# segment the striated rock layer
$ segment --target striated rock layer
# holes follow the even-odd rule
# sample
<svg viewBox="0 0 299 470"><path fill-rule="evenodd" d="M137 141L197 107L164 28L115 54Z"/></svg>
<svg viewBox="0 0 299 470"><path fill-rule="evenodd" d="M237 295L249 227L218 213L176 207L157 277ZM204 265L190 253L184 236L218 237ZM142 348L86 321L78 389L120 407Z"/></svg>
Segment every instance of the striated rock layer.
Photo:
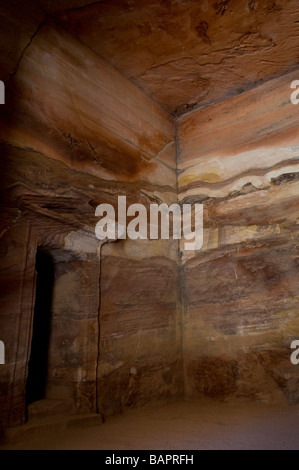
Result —
<svg viewBox="0 0 299 470"><path fill-rule="evenodd" d="M298 26L296 2L188 2L140 2L140 13L131 2L105 1L89 5L82 0L55 2L26 2L27 11L15 0L0 10L4 25L0 33L6 56L0 69L6 88L6 104L0 106L1 194L1 289L0 340L5 342L6 364L0 366L0 420L5 426L23 423L26 418L26 385L33 341L37 281L36 264L37 251L47 255L53 276L51 298L45 385L42 398L68 400L78 413L98 412L107 415L156 400L164 400L185 393L189 396L206 396L220 400L236 397L267 401L298 402L299 368L290 363L290 341L299 338L298 309L298 128L298 107L290 103L291 81L298 79L298 71L282 75L296 67ZM117 196L127 196L127 204L143 203L148 210L150 203L204 203L204 249L195 253L183 250L176 240L98 242L95 236L95 209L101 202L117 206ZM194 107L210 104L238 94L233 98L175 119L147 96L149 95L170 111L179 114ZM269 81L240 95L259 81ZM141 19L144 7L150 21ZM132 41L123 41L131 31Z"/></svg>
<svg viewBox="0 0 299 470"><path fill-rule="evenodd" d="M287 398L291 402L298 402L299 368L291 363L291 342L299 337L298 296L298 243L299 173L298 106L291 104L291 83L298 77L298 73L291 73L225 102L183 117L179 121L180 153L179 199L183 202L204 203L204 244L201 252L183 252L184 328L184 369L187 394L223 399L234 397L251 398L270 402Z"/></svg>
<svg viewBox="0 0 299 470"><path fill-rule="evenodd" d="M178 285L178 244L170 240L138 243L123 240L103 245L95 236L95 209L99 203L108 203L116 207L118 195L127 196L127 204L142 202L147 208L151 200L170 202L176 199L174 128L171 118L136 87L114 69L67 33L51 24L42 25L24 52L16 71L6 83L6 105L1 107L1 200L3 216L1 222L1 277L3 297L1 304L1 340L6 344L6 364L0 368L0 398L1 420L6 426L23 423L26 415L26 384L31 347L36 285L35 261L37 250L45 252L51 261L54 278L51 307L50 329L48 337L47 374L44 394L46 398L71 399L76 410L81 413L98 411L104 415L119 412L127 406L139 406L151 399L164 400L182 393L180 309Z"/></svg>

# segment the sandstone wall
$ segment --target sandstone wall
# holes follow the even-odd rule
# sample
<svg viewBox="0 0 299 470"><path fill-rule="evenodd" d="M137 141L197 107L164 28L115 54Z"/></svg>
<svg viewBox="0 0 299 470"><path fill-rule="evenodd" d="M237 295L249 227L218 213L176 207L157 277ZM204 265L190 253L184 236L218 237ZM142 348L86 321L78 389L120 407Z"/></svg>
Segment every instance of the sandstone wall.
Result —
<svg viewBox="0 0 299 470"><path fill-rule="evenodd" d="M0 9L3 26L0 35L5 54L0 70L6 89L6 104L0 106L1 192L1 297L0 338L6 345L6 364L0 368L0 421L6 425L21 424L25 419L25 393L32 332L36 280L35 263L37 250L44 250L53 262L54 280L50 327L46 397L71 399L78 412L98 411L106 415L119 412L124 408L181 395L184 382L186 395L226 399L236 397L272 401L298 402L298 369L290 363L290 342L299 337L297 283L298 279L298 108L290 103L291 82L298 79L297 72L283 76L228 100L184 116L176 121L156 104L137 87L96 54L97 36L89 43L73 38L77 28L76 12L71 14L71 25L63 14L50 17L32 0L25 6L14 0ZM117 204L117 197L126 195L128 204L141 202L148 208L151 202L204 203L204 247L196 253L180 250L176 240L138 241L124 240L102 244L95 238L95 208L101 203ZM245 60L250 55L256 62L252 47L258 37L246 33L239 44L234 41L223 50L229 59L213 61L211 76L215 76L221 62ZM190 78L187 66L185 84L169 108L180 113L198 104L183 99L195 85L201 97L203 86ZM216 96L211 87L205 104L230 96L227 69L219 82ZM232 85L233 94L254 86L255 79L246 82L239 74ZM151 73L144 76L168 101L167 79L159 91ZM267 60L264 66L268 77L282 72ZM292 37L282 36L279 56L289 48ZM291 46L291 63L281 62L288 69L294 66L296 48ZM165 78L173 74L172 62L167 61ZM261 38L260 49L270 54L267 41ZM293 30L296 7L290 4ZM283 12L282 25L290 17ZM123 31L116 33L123 41Z"/></svg>
<svg viewBox="0 0 299 470"><path fill-rule="evenodd" d="M271 81L237 97L183 117L179 120L180 158L179 197L181 202L204 203L204 247L199 253L184 252L182 256L182 268L184 301L183 330L184 368L186 394L223 399L234 397L259 399L267 401L280 400L298 401L299 368L290 363L290 344L299 334L298 309L298 252L299 165L298 124L298 107L290 102L292 80L298 79L298 73L293 73Z"/></svg>
<svg viewBox="0 0 299 470"><path fill-rule="evenodd" d="M99 411L105 415L120 411L126 406L137 406L151 399L165 399L182 392L181 360L180 307L178 289L178 245L169 241L151 241L134 242L123 240L101 246L94 233L96 222L95 209L99 203L110 203L116 207L118 195L126 195L128 204L176 201L175 147L173 122L169 116L112 67L50 20L43 19L38 11L37 22L28 32L21 28L21 14L19 20L22 55L11 59L3 71L6 88L6 104L0 108L1 116L1 278L3 282L3 298L1 308L1 339L6 344L6 365L1 367L1 421L7 424L19 424L25 420L25 391L32 330L35 293L35 257L38 249L44 250L52 259L55 278L49 340L48 373L45 395L49 397L70 398L79 412ZM6 40L14 43L10 35Z"/></svg>

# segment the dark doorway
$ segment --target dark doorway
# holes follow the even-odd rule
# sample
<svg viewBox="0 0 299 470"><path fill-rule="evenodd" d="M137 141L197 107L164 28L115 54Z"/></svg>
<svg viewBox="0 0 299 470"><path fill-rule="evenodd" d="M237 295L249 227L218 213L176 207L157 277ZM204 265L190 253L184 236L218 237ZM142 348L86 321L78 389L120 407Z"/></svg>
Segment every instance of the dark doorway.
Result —
<svg viewBox="0 0 299 470"><path fill-rule="evenodd" d="M36 282L36 297L35 301L33 325L30 359L28 365L28 373L26 387L26 404L28 405L45 397L45 390L47 375L47 365L49 340L52 297L54 278L54 265L50 255L39 249L36 256L36 271L37 275Z"/></svg>

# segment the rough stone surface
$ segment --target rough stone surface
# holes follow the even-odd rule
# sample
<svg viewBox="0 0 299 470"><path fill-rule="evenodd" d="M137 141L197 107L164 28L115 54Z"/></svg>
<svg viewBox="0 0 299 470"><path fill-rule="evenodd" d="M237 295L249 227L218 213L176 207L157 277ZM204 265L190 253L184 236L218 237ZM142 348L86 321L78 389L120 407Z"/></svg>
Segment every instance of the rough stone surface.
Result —
<svg viewBox="0 0 299 470"><path fill-rule="evenodd" d="M205 106L238 94L263 81L290 70L298 64L297 52L298 48L299 26L298 21L299 7L295 1L283 0L273 0L259 1L253 0L197 1L191 0L177 1L139 0L134 2L119 0L106 0L81 8L62 12L56 15L57 20L76 37L141 87L146 93L172 113L182 114L199 106Z"/></svg>
<svg viewBox="0 0 299 470"><path fill-rule="evenodd" d="M179 123L180 149L179 199L183 202L204 203L204 244L201 252L183 252L184 320L184 357L187 394L227 399L234 397L247 397L268 402L287 400L298 403L299 368L290 362L292 340L299 336L298 310L298 216L298 129L297 108L290 102L290 84L297 74L291 73L227 101L182 117Z"/></svg>
<svg viewBox="0 0 299 470"><path fill-rule="evenodd" d="M290 103L291 82L298 78L298 4L292 0L253 1L124 1L113 0L90 3L82 0L25 2L14 0L0 7L2 24L0 39L4 52L0 79L5 81L5 105L0 105L1 197L1 298L0 339L6 344L6 364L0 368L0 424L12 426L23 424L26 418L26 384L31 347L36 284L35 260L38 248L52 258L54 276L45 399L68 401L80 415L97 412L105 416L130 408L183 395L198 396L225 401L236 398L273 402L298 402L299 368L290 363L290 342L299 337L298 308L298 196L299 192L298 141L298 108ZM139 241L122 240L104 245L95 238L95 209L99 203L110 203L116 208L118 195L127 196L127 204L173 203L204 203L204 245L200 253L186 252L175 240Z"/></svg>
<svg viewBox="0 0 299 470"><path fill-rule="evenodd" d="M151 201L168 202L176 199L174 126L170 116L112 67L65 31L51 22L41 25L25 49L6 87L6 105L1 107L1 230L1 275L3 297L1 304L1 339L6 344L6 365L1 368L1 423L12 426L23 424L26 418L25 392L32 331L35 296L35 260L37 248L43 250L52 258L54 277L49 338L45 399L71 400L76 411L81 414L99 412L106 416L121 411L126 407L143 405L148 399L164 400L182 393L180 311L177 292L178 266L178 244L171 241L158 241L139 246L126 240L102 247L94 232L96 222L95 209L99 203L109 203L116 207L118 195L127 196L127 204L140 202L148 206Z"/></svg>

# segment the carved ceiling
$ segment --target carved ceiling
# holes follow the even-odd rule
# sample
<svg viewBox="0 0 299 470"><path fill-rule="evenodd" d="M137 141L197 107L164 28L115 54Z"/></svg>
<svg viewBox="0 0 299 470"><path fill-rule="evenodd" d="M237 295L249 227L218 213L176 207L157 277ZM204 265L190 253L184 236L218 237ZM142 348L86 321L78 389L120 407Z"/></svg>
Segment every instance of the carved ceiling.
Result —
<svg viewBox="0 0 299 470"><path fill-rule="evenodd" d="M52 12L61 25L141 88L156 101L173 114L182 114L191 109L202 107L226 99L252 87L259 83L296 68L299 62L299 5L297 0L162 0L105 0L84 6L82 1L77 3L74 8L63 12L56 12L52 4ZM61 5L67 8L67 1Z"/></svg>
<svg viewBox="0 0 299 470"><path fill-rule="evenodd" d="M136 84L149 96L172 114L179 115L227 99L253 87L262 82L298 68L299 62L299 0L107 0L91 2L87 0L29 0L25 3L12 0L3 6L5 13L2 25L3 46L6 51L3 56L5 69L14 70L18 57L32 39L38 24L45 21L54 21ZM4 39L12 34L13 28L16 41L8 47ZM0 3L0 17L2 8Z"/></svg>

